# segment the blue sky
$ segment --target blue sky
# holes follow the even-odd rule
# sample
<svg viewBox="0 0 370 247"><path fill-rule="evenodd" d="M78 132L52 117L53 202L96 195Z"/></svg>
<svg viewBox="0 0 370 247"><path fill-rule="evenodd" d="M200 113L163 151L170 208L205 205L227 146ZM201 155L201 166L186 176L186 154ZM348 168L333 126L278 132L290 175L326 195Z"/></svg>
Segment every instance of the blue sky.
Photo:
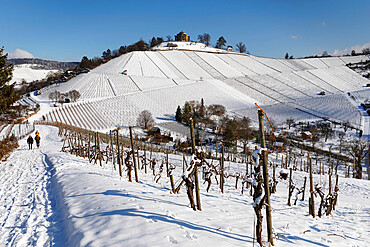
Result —
<svg viewBox="0 0 370 247"><path fill-rule="evenodd" d="M317 54L321 55L324 50L332 54L342 54L354 49L370 46L370 0L274 0L268 1L258 0L240 0L222 1L216 0L196 1L190 0L184 1L168 0L148 1L144 0L138 1L127 0L85 1L15 0L0 0L0 46L5 46L5 50L9 52L20 49L30 52L34 57L63 61L79 61L85 55L89 57L100 56L105 49L116 49L123 45L129 45L142 38L147 42L154 36L162 36L173 35L183 30L189 34L192 40L197 40L198 34L209 33L213 45L222 34L230 45L234 46L239 42L245 43L249 53L260 56L282 58L287 52L295 57Z"/></svg>

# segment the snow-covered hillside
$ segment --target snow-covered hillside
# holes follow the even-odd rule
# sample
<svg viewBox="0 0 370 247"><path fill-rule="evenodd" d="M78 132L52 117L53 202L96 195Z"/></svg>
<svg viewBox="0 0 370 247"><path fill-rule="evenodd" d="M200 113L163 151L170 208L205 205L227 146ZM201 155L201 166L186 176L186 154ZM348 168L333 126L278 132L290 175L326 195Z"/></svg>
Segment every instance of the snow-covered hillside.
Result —
<svg viewBox="0 0 370 247"><path fill-rule="evenodd" d="M120 177L111 162L103 163L103 167L89 163L87 159L60 152L63 142L58 136L57 127L37 126L42 139L40 149L28 150L25 138L20 141L20 146L0 168L0 221L0 246L181 246L257 246L254 230L255 220L252 197L246 189L242 195L240 179L236 190L234 177L227 178L223 195L213 176L210 192L206 193L206 184L200 184L202 211L194 211L188 206L189 202L183 186L178 194L171 194L170 179L163 175L156 184L150 171L146 174L143 169L138 171L140 183L128 182L126 176ZM330 246L341 247L353 246L366 247L370 241L370 215L369 181L344 178L344 171L339 169L339 195L336 210L329 216L312 218L308 213L308 184L306 188L305 200L301 201L301 194L296 205L287 206L288 188L288 180L279 180L276 193L271 195L272 221L275 246L287 247L292 246ZM176 181L182 173L182 155L169 155L169 163L175 166L173 174ZM245 173L245 164L225 162L227 174ZM314 175L314 182L318 184L327 192L328 179L327 175ZM307 173L296 171L292 175L295 185L300 188ZM281 163L274 153L268 157L277 164ZM153 153L155 158L164 159L163 154ZM264 224L262 236L266 242L266 228ZM320 202L316 196L316 209Z"/></svg>
<svg viewBox="0 0 370 247"><path fill-rule="evenodd" d="M34 67L38 65L26 64L19 64L21 65L16 65L14 66L13 77L10 83L14 83L19 84L24 80L27 82L31 82L35 80L40 80L46 78L47 75L51 72L55 72L59 71L57 70L35 69Z"/></svg>
<svg viewBox="0 0 370 247"><path fill-rule="evenodd" d="M368 56L295 59L275 59L258 57L246 54L214 50L198 43L190 42L178 42L178 49L170 49L165 43L156 47L156 51L132 52L113 59L88 73L80 75L57 87L46 90L40 95L40 99L47 100L50 92L55 90L66 92L75 89L81 93L82 102L59 109L46 115L47 121L57 121L91 129L108 129L135 124L139 111L148 110L156 117L158 122L173 118L178 105L182 105L187 101L204 99L205 104L220 104L240 116L250 116L245 114L255 107L254 102L264 107L267 113L278 116L274 121L279 124L290 117L299 120L322 117L341 122L348 121L356 127L361 128L361 115L357 109L361 102L349 101L345 95L349 92L363 90L368 93L370 88L363 88L369 81L345 66L346 63L367 60ZM97 119L103 119L99 123L87 125L92 112ZM332 109L337 104L341 105L340 109ZM319 95L322 91L326 96ZM279 107L272 106L279 103ZM275 109L271 113L268 109Z"/></svg>

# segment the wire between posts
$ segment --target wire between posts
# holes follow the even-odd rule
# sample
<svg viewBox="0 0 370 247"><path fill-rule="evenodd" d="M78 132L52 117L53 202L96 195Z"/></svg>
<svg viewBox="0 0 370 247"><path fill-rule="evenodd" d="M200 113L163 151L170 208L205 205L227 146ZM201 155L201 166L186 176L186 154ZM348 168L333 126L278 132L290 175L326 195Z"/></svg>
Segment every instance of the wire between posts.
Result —
<svg viewBox="0 0 370 247"><path fill-rule="evenodd" d="M272 125L267 115L260 106L256 103L255 104L263 113L267 119L271 127L274 139L274 148L272 152L274 152L276 148L276 139L273 126Z"/></svg>

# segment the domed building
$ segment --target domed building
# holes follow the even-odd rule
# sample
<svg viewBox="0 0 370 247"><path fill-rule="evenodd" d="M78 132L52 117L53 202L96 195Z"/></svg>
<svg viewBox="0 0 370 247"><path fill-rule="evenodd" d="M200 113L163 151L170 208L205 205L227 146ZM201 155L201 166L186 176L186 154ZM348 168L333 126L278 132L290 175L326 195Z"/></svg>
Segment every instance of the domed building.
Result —
<svg viewBox="0 0 370 247"><path fill-rule="evenodd" d="M176 35L175 36L175 41L190 41L190 36L183 31L182 31Z"/></svg>

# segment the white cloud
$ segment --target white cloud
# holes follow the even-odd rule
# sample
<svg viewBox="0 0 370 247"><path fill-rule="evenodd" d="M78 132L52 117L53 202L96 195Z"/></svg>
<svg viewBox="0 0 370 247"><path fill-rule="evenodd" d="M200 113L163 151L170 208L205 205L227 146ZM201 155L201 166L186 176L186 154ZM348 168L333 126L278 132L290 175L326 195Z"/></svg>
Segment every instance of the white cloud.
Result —
<svg viewBox="0 0 370 247"><path fill-rule="evenodd" d="M10 52L8 52L8 56L9 60L11 58L34 58L34 57L30 52L20 49L16 49Z"/></svg>
<svg viewBox="0 0 370 247"><path fill-rule="evenodd" d="M357 52L361 52L362 50L362 49L366 48L370 48L370 42L366 43L362 45L356 45L349 48L346 48L342 50L339 50L335 49L332 54L332 55L337 56L345 55L347 54L351 54L351 51L354 50Z"/></svg>
<svg viewBox="0 0 370 247"><path fill-rule="evenodd" d="M293 35L291 36L289 37L293 39L298 39L298 36Z"/></svg>

